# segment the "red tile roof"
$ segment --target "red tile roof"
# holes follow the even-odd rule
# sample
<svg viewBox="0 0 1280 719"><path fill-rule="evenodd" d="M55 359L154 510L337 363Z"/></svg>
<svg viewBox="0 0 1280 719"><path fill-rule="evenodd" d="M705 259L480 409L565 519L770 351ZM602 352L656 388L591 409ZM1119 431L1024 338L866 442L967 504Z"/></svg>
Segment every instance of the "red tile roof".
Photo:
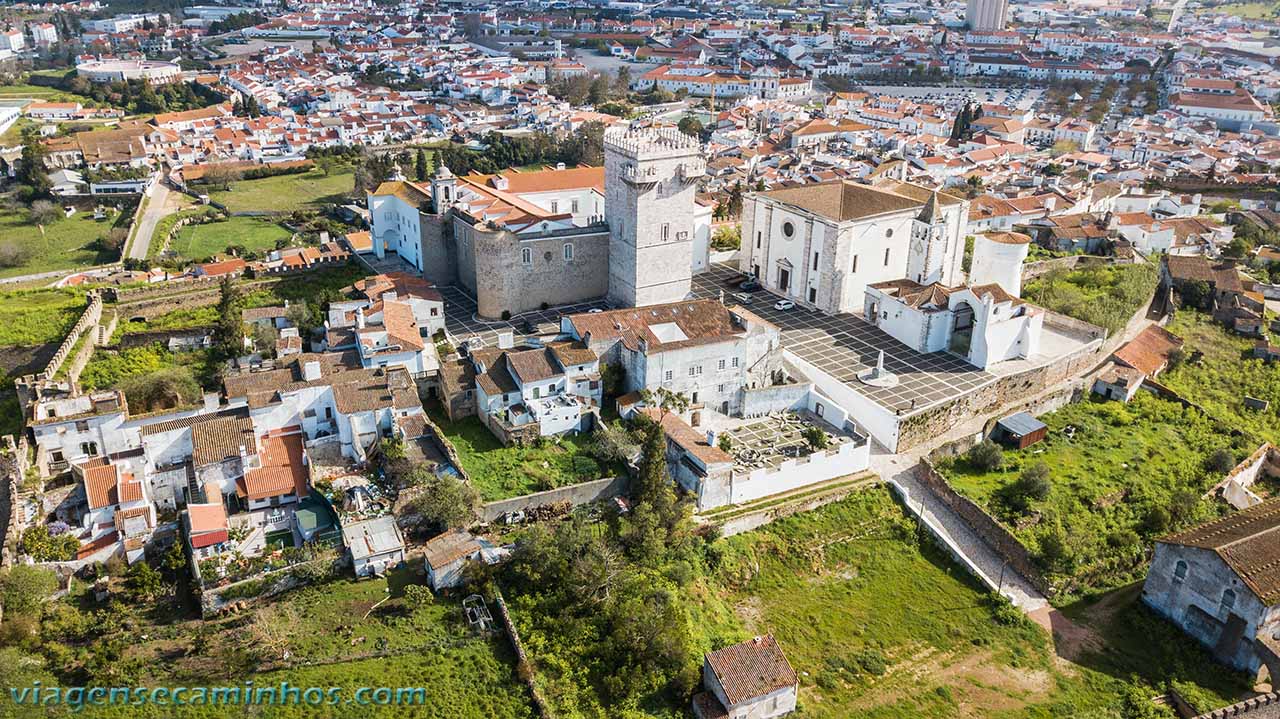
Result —
<svg viewBox="0 0 1280 719"><path fill-rule="evenodd" d="M725 697L731 706L736 706L750 699L757 698L787 687L795 687L798 683L798 677L771 633L705 655L706 659L724 692Z"/></svg>

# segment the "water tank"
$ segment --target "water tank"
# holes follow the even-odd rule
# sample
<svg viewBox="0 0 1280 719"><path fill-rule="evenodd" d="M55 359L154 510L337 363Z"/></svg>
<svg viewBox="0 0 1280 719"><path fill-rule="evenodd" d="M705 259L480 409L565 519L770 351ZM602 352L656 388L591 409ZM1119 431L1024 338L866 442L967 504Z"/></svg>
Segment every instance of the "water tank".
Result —
<svg viewBox="0 0 1280 719"><path fill-rule="evenodd" d="M1021 288L1022 265L1029 251L1030 237L1024 234L1011 232L990 232L977 235L975 239L971 268L968 279L970 286L976 286L994 283L1000 285L1005 291L1014 296L1020 296Z"/></svg>

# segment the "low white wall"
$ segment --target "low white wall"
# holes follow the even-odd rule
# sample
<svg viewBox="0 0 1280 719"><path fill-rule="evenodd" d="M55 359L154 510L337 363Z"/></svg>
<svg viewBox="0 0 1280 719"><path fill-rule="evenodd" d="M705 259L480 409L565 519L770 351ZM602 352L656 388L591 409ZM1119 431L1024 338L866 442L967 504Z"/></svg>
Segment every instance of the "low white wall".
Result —
<svg viewBox="0 0 1280 719"><path fill-rule="evenodd" d="M785 357L809 378L822 393L848 412L850 416L860 428L864 429L881 444L890 449L895 449L898 443L899 419L891 412L784 348Z"/></svg>
<svg viewBox="0 0 1280 719"><path fill-rule="evenodd" d="M869 466L870 442L863 442L860 447L853 442L846 442L838 447L815 453L803 458L786 460L778 469L758 469L745 476L735 474L730 482L731 492L729 504L740 504L768 496L793 490L864 470Z"/></svg>

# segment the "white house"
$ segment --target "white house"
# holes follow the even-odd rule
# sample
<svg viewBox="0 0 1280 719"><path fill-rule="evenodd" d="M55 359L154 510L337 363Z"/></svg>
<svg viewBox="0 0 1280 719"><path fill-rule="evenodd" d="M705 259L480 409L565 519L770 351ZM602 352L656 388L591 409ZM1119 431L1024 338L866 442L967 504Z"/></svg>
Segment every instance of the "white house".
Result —
<svg viewBox="0 0 1280 719"><path fill-rule="evenodd" d="M504 550L494 547L484 539L475 537L465 530L455 529L441 534L431 539L424 545L425 561L428 583L434 591L460 586L464 583L463 570L468 561L483 561L493 565L505 555Z"/></svg>
<svg viewBox="0 0 1280 719"><path fill-rule="evenodd" d="M343 542L351 554L354 572L357 577L379 575L403 562L405 558L403 538L396 524L395 517L389 515L381 517L345 524L342 528Z"/></svg>
<svg viewBox="0 0 1280 719"><path fill-rule="evenodd" d="M603 388L599 373L599 356L582 342L557 342L544 347L530 349L473 351L470 357L475 369L478 413L495 433L506 441L516 432L548 436L590 430L603 398Z"/></svg>

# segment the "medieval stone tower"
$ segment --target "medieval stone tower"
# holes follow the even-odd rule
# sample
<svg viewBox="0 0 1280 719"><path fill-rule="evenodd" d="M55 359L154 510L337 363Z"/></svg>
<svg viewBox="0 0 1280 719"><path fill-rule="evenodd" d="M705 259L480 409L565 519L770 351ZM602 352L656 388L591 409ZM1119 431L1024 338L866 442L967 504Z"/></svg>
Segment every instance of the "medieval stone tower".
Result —
<svg viewBox="0 0 1280 719"><path fill-rule="evenodd" d="M611 128L605 135L605 213L610 232L609 257L609 299L617 305L630 307L680 301L690 294L696 182L705 174L705 165L699 141L672 128Z"/></svg>

